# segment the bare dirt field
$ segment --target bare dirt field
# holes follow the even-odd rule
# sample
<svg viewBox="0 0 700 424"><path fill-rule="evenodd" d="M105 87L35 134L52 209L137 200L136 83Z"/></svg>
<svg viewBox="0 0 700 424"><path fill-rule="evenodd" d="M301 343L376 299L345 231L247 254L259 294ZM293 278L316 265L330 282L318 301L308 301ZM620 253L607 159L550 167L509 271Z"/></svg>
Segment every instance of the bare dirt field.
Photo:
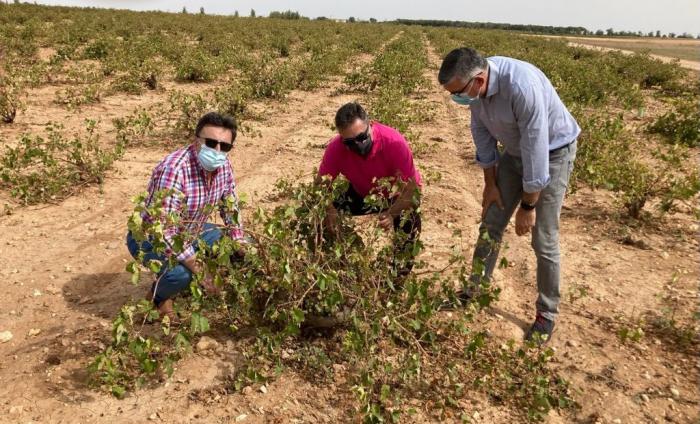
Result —
<svg viewBox="0 0 700 424"><path fill-rule="evenodd" d="M198 390L216 388L240 362L236 341L226 334L212 334L219 344L215 349L194 353L176 365L175 374L163 384L142 389L121 400L88 387L86 366L110 338L111 320L126 301L144 296L147 278L134 287L124 267L130 257L124 243L127 215L132 211L131 197L145 190L152 169L168 150L138 146L128 151L100 188L92 187L58 204L14 208L13 214L0 216L0 276L5 288L0 301L0 331L12 331L13 339L0 345L0 423L233 423L277 423L356 422L347 394L299 376L290 370L264 389L257 387L234 394L197 396ZM554 366L571 384L581 409L563 417L552 411L547 423L697 423L700 417L699 362L697 346L679 350L672 335L647 334L638 342L621 343L618 333L650 312L658 316L671 306L677 316L687 319L698 305L698 226L692 216L679 213L622 231L613 197L610 193L582 190L567 197L561 220L563 278L561 314L552 343L556 351ZM438 57L431 55L432 67L426 74L434 84L424 100L434 107L435 119L418 127L422 140L435 144L434 150L415 158L420 169L441 172L442 179L426 186L423 204L425 257L445 257L453 236L446 223L464 230L464 251L470 251L476 239L481 207L482 173L474 162L474 148L469 129L469 109L455 105L434 81ZM336 109L354 95L335 95L339 80L313 92L294 92L283 102L260 102L265 118L251 123L261 137L240 136L231 158L240 191L248 193L251 206L265 206L274 182L281 176L309 175L324 153L322 147L333 134L330 128ZM517 237L511 228L506 235L510 267L496 272L495 283L503 289L499 300L480 321L496 338L520 340L534 317L535 261L528 237ZM82 128L84 116L99 116L102 122L130 113L136 106L149 106L168 97L165 92L139 96L115 95L73 114L52 103L54 87L44 87L30 93L27 110L12 125L0 126L0 138L13 141L21 132L41 129L50 120L61 120L69 131ZM463 402L474 422L507 423L517 420L510 411L482 397L467 395ZM416 422L439 422L426 405L417 405ZM104 131L103 140L114 140L115 134ZM459 422L458 417L446 417L446 422ZM183 146L188 140L174 140Z"/></svg>
<svg viewBox="0 0 700 424"><path fill-rule="evenodd" d="M557 36L543 36L550 38L564 38L573 46L588 47L603 51L616 50L631 54L634 53L644 53L648 52L652 57L660 59L667 62L678 60L680 65L689 69L700 71L700 40L692 39L660 39L648 37L640 38L615 38L593 37Z"/></svg>

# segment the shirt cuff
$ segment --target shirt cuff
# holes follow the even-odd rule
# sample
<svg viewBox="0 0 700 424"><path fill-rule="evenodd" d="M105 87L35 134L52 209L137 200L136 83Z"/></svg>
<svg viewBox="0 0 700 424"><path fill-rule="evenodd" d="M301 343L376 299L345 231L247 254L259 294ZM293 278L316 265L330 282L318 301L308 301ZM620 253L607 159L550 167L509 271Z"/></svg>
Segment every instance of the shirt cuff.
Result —
<svg viewBox="0 0 700 424"><path fill-rule="evenodd" d="M480 157L478 153L477 153L476 157L476 161L477 163L480 167L485 169L490 168L494 166L498 163L499 159L499 157L498 150L494 150L494 152L492 156L489 161L485 161Z"/></svg>
<svg viewBox="0 0 700 424"><path fill-rule="evenodd" d="M195 255L195 251L193 246L191 245L190 245L181 253L176 256L176 259L180 262L182 262L190 258Z"/></svg>
<svg viewBox="0 0 700 424"><path fill-rule="evenodd" d="M242 229L240 228L232 228L230 232L230 237L234 240L240 242L246 243L247 241L245 237L245 235Z"/></svg>
<svg viewBox="0 0 700 424"><path fill-rule="evenodd" d="M524 192L529 193L533 193L541 191L548 186L551 180L550 176L548 174L545 179L538 179L530 181L523 181L523 188Z"/></svg>

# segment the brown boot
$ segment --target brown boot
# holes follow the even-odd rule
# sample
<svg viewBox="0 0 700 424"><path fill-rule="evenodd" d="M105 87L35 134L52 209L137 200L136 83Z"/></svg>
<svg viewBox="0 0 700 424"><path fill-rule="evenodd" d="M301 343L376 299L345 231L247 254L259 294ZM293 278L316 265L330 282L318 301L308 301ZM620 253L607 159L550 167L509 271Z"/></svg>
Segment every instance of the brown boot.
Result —
<svg viewBox="0 0 700 424"><path fill-rule="evenodd" d="M174 303L172 299L166 299L156 306L159 313L162 321L167 316L171 326L172 325L179 325L180 323L178 316L174 309Z"/></svg>

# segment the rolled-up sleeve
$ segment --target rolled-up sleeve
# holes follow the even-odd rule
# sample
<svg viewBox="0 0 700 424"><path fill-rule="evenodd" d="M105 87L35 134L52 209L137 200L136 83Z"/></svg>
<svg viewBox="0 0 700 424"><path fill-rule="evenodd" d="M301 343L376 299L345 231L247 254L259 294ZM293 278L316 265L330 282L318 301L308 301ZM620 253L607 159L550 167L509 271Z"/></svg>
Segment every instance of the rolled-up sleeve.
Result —
<svg viewBox="0 0 700 424"><path fill-rule="evenodd" d="M471 116L471 132L476 148L476 161L479 166L485 169L490 168L496 165L498 161L497 141L488 130L479 117L477 111L472 111Z"/></svg>
<svg viewBox="0 0 700 424"><path fill-rule="evenodd" d="M546 106L544 96L544 90L535 82L522 86L517 86L513 96L513 110L520 134L520 147L523 166L523 190L528 193L538 192L545 188L550 182L549 167L549 127Z"/></svg>

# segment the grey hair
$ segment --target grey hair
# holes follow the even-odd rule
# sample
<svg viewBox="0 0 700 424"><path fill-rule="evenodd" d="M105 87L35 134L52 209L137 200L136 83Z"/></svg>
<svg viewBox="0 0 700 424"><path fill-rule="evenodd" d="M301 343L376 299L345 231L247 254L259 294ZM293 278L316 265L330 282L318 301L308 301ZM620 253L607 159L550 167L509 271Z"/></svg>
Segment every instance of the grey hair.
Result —
<svg viewBox="0 0 700 424"><path fill-rule="evenodd" d="M479 72L486 70L488 65L486 59L475 50L471 48L462 47L451 51L444 59L440 68L438 76L439 83L443 85L448 83L456 76L467 79Z"/></svg>

